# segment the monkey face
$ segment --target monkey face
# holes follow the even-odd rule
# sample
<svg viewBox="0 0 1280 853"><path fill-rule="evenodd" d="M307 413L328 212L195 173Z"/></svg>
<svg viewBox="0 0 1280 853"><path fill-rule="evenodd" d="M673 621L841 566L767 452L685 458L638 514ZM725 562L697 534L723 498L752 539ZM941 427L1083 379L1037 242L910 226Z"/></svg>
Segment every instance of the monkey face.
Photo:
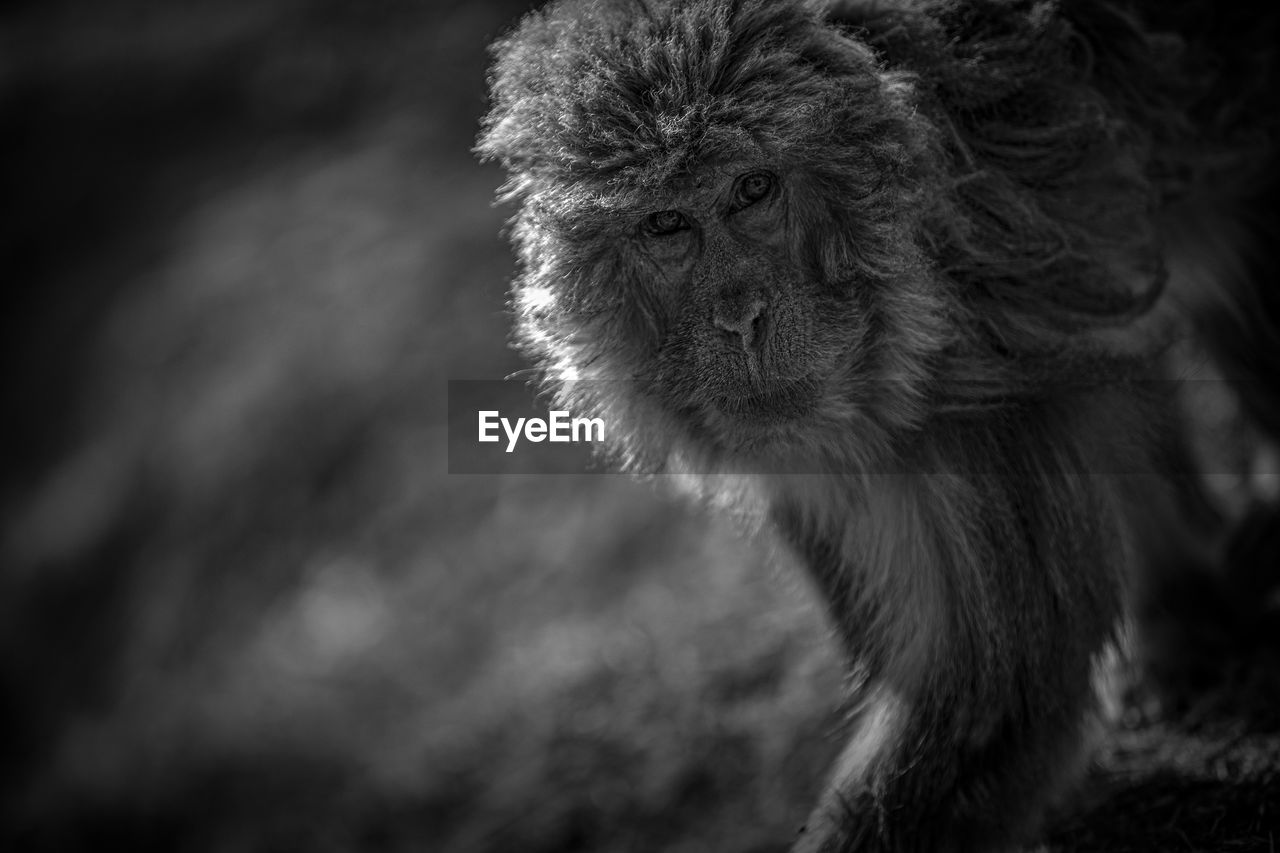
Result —
<svg viewBox="0 0 1280 853"><path fill-rule="evenodd" d="M792 193L804 191L788 182L794 174L752 162L735 162L703 170L701 179L663 199L674 206L641 215L635 231L636 287L649 288L662 317L657 336L644 342L651 365L654 392L687 420L690 428L727 447L774 443L819 413L833 376L849 366L860 341L865 338L871 306L859 300L854 282L824 281L819 263L805 256L791 209Z"/></svg>
<svg viewBox="0 0 1280 853"><path fill-rule="evenodd" d="M624 457L661 468L673 449L700 457L697 465L720 471L725 464L781 470L834 462L821 456L824 448L849 448L841 438L852 428L864 432L858 447L871 454L888 441L888 432L911 419L921 376L917 353L900 343L902 330L937 322L938 303L930 299L932 283L916 263L910 246L882 269L871 269L852 241L865 233L864 251L875 246L873 230L839 218L823 196L821 176L755 150L748 155L699 165L660 189L632 194L585 212L545 197L531 201L517 227L518 243L526 251L525 272L514 285L518 342L541 363L569 407L607 418L613 434L625 437ZM868 464L841 458L839 464Z"/></svg>

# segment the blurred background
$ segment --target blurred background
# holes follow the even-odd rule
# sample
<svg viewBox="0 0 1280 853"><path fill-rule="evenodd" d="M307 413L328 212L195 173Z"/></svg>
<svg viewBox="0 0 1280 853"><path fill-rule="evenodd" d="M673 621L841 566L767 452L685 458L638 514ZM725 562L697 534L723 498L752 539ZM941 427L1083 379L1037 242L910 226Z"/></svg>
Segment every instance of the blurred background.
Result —
<svg viewBox="0 0 1280 853"><path fill-rule="evenodd" d="M0 11L0 266L4 357L0 633L0 845L5 850L95 850L117 842L136 850L781 851L805 817L839 742L841 670L821 613L800 575L717 520L617 475L449 475L445 450L447 379L498 379L525 366L506 348L505 288L514 269L492 196L502 177L469 154L485 107L486 47L529 3L404 0L30 0ZM1188 835L1265 849L1280 810L1275 705L1241 716L1215 688L1258 678L1217 662L1253 656L1267 627L1240 621L1228 601L1220 615L1237 628L1206 633L1216 661L1195 676L1217 698L1165 713L1148 700L1106 749L1095 798L1055 832L1061 849L1159 850Z"/></svg>

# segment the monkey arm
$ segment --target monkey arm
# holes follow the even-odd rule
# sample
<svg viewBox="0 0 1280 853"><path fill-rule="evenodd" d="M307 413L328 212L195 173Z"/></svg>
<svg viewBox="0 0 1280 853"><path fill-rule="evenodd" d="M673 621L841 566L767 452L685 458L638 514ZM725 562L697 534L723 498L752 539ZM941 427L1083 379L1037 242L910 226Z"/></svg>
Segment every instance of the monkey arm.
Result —
<svg viewBox="0 0 1280 853"><path fill-rule="evenodd" d="M1081 443L1088 406L1031 403L987 417L960 419L930 430L930 444L916 449L921 474L874 474L858 478L827 478L825 500L842 491L849 518L842 528L815 519L795 487L774 513L780 530L800 555L824 598L856 672L850 738L835 764L828 788L796 845L794 851L1001 849L1034 833L1043 810L1082 765L1083 747L1100 714L1092 677L1123 616L1125 596L1119 477L1090 470L1098 461Z"/></svg>

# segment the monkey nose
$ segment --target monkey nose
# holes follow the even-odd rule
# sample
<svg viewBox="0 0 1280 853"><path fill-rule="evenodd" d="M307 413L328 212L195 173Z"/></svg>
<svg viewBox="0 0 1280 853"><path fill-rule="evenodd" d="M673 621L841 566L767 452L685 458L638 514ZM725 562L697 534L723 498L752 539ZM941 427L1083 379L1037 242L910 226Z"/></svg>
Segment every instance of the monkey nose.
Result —
<svg viewBox="0 0 1280 853"><path fill-rule="evenodd" d="M713 311L712 320L725 342L740 347L746 352L756 351L763 343L766 331L766 302L758 296L744 300L738 301L719 300Z"/></svg>

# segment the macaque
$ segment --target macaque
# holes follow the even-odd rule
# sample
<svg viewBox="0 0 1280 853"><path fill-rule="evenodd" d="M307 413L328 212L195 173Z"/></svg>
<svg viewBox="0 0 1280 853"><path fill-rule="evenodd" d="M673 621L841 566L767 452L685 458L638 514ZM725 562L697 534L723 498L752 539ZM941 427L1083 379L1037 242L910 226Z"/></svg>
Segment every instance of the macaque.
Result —
<svg viewBox="0 0 1280 853"><path fill-rule="evenodd" d="M996 851L1034 842L1045 814L1073 784L1107 715L1098 675L1123 646L1141 577L1168 561L1209 559L1230 521L1198 478L1181 382L1189 362L1217 364L1254 412L1275 413L1277 302L1260 272L1270 221L1253 214L1274 185L1269 134L1275 126L1274 75L1264 53L1270 19L1254 18L1225 64L1213 52L1228 37L1191 26L1193 5L1081 0L913 0L822 4L757 0L559 2L530 14L495 47L491 106L476 150L508 171L502 198L518 206L511 232L521 267L512 292L517 341L565 409L606 420L611 459L624 470L678 474L708 499L754 521L797 554L820 594L847 657L855 716L825 793L797 837L793 851Z"/></svg>

